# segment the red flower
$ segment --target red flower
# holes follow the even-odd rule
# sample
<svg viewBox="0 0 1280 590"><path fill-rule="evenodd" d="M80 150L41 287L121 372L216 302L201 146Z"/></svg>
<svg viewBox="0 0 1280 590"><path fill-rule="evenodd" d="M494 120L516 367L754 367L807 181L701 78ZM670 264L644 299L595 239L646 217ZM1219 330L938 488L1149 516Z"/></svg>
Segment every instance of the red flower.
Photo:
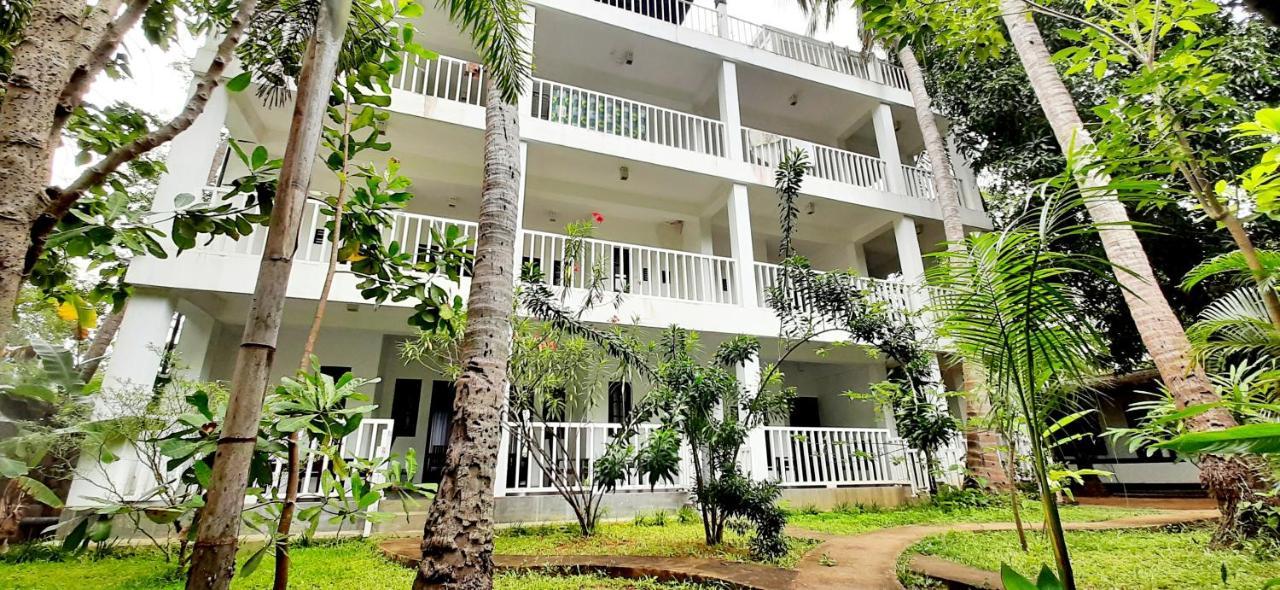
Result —
<svg viewBox="0 0 1280 590"><path fill-rule="evenodd" d="M604 217L601 213L597 212L592 212L592 217L595 223L604 223Z"/></svg>

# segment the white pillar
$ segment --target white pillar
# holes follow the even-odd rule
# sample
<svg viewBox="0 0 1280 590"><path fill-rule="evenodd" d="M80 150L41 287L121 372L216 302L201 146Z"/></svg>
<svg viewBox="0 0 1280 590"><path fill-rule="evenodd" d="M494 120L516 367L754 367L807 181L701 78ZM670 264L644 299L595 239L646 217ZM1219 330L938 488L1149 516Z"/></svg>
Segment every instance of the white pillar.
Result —
<svg viewBox="0 0 1280 590"><path fill-rule="evenodd" d="M729 38L729 23L727 9L727 4L726 0L715 0L715 7L717 14L717 35L724 38Z"/></svg>
<svg viewBox="0 0 1280 590"><path fill-rule="evenodd" d="M175 354L178 364L175 368L176 373L180 378L195 381L207 380L208 368L205 362L210 345L217 329L217 320L202 309L187 301L180 301L177 306L177 311L183 315L182 332L175 348Z"/></svg>
<svg viewBox="0 0 1280 590"><path fill-rule="evenodd" d="M872 120L880 159L885 163L887 188L890 193L905 194L906 186L891 108L887 103L879 103L872 112Z"/></svg>
<svg viewBox="0 0 1280 590"><path fill-rule="evenodd" d="M699 218L699 227L700 231L698 247L697 251L703 254L710 255L714 255L714 241L712 229L712 218L709 216Z"/></svg>
<svg viewBox="0 0 1280 590"><path fill-rule="evenodd" d="M162 358L176 306L169 298L154 293L138 291L130 299L113 345L111 356L106 362L101 390L95 397L94 420L108 419L140 411L151 397L151 391L162 364ZM83 507L99 504L89 498L110 496L103 487L127 496L141 491L139 482L142 465L129 445L121 449L110 449L117 457L115 461L103 462L91 453L82 454L77 464L77 474L69 489L67 507Z"/></svg>
<svg viewBox="0 0 1280 590"><path fill-rule="evenodd" d="M755 480L763 480L768 478L768 467L765 430L761 427L756 427L748 431L745 447L740 455L739 464L747 476ZM742 391L748 393L753 393L758 389L760 381L760 364L758 359L754 359L740 366L735 366L735 375Z"/></svg>
<svg viewBox="0 0 1280 590"><path fill-rule="evenodd" d="M528 44L529 55L533 56L536 27L536 9L532 6L526 5L523 12L524 22L521 29ZM533 87L532 81L528 81L517 101L517 116L522 120L529 117L532 111Z"/></svg>
<svg viewBox="0 0 1280 590"><path fill-rule="evenodd" d="M212 91L210 98L202 112L187 130L179 134L170 142L169 155L166 159L166 172L158 179L151 210L163 213L168 217L167 213L173 209L174 199L178 194L187 193L200 198L209 178L209 172L218 153L219 144L228 109L228 98L225 86L221 85ZM168 233L171 222L166 220L160 229Z"/></svg>
<svg viewBox="0 0 1280 590"><path fill-rule="evenodd" d="M978 188L976 176L968 159L962 154L953 135L947 134L947 145L951 163L961 188L961 201L963 206L969 209L982 210L982 202L980 192Z"/></svg>
<svg viewBox="0 0 1280 590"><path fill-rule="evenodd" d="M732 184L728 198L727 209L728 213L731 254L737 269L738 303L745 307L754 307L758 305L754 280L754 257L747 188L744 184Z"/></svg>
<svg viewBox="0 0 1280 590"><path fill-rule="evenodd" d="M524 215L528 169L528 143L521 140L518 151L519 181L517 192L516 213L517 230L515 242L513 246L514 258L513 271L518 282L522 271L523 257L524 235L523 231L524 223Z"/></svg>
<svg viewBox="0 0 1280 590"><path fill-rule="evenodd" d="M737 161L743 158L740 111L736 70L736 63L725 60L721 62L717 86L719 105L720 119L724 125L726 135L725 139L726 157ZM722 8L724 4L718 4Z"/></svg>
<svg viewBox="0 0 1280 590"><path fill-rule="evenodd" d="M868 268L865 256L865 252L862 244L858 242L849 243L848 250L848 254L853 269L861 276L865 277L869 276Z"/></svg>
<svg viewBox="0 0 1280 590"><path fill-rule="evenodd" d="M913 219L903 215L894 222L893 229L903 280L909 283L917 283L923 280L924 270L923 259L919 244L916 225Z"/></svg>

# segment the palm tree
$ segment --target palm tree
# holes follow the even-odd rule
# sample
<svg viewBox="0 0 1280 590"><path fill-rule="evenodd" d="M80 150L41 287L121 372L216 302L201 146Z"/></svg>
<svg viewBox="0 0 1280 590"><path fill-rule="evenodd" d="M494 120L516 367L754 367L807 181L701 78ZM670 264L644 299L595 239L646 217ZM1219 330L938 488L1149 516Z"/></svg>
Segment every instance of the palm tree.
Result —
<svg viewBox="0 0 1280 590"><path fill-rule="evenodd" d="M950 250L942 255L949 264L938 264L929 271L930 283L938 287L933 302L939 317L939 330L965 361L983 368L989 395L1011 414L1017 415L1028 434L1029 454L1044 511L1047 531L1064 588L1074 589L1074 577L1049 476L1050 450L1044 445L1044 433L1054 411L1079 390L1093 373L1090 360L1097 357L1100 339L1076 308L1083 297L1071 287L1070 276L1084 273L1106 275L1110 269L1107 261L1054 250L1055 241L1071 235L1093 231L1092 227L1074 225L1073 213L1065 200L1052 199L1041 209L1029 212L1000 232L969 236L965 249Z"/></svg>
<svg viewBox="0 0 1280 590"><path fill-rule="evenodd" d="M530 72L530 40L526 38L523 0L498 0L491 2L452 0L446 4L451 18L469 32L487 70L484 172L475 257L461 357L461 373L455 383L455 399L442 479L424 525L421 560L413 588L492 588L493 487L500 439L511 343L515 270L514 248L518 230L517 203L520 182L518 114L515 105Z"/></svg>
<svg viewBox="0 0 1280 590"><path fill-rule="evenodd" d="M1084 196L1087 209L1095 224L1106 254L1113 265L1115 277L1146 348L1161 377L1181 408L1220 401L1202 370L1193 363L1191 345L1181 323L1161 291L1147 256L1108 175L1098 169L1093 140L1082 123L1073 100L1051 60L1038 27L1024 0L1000 0L999 9L1010 38L1062 150L1068 157L1068 166ZM1254 468L1238 459L1209 455L1201 463L1201 482L1217 499L1223 518L1214 541L1225 542L1235 529L1237 504L1255 488L1259 476ZM1236 422L1226 410L1218 408L1197 414L1188 420L1193 430L1202 431L1218 430L1236 426Z"/></svg>
<svg viewBox="0 0 1280 590"><path fill-rule="evenodd" d="M908 90L912 96L916 118L921 132L930 167L932 184L941 210L945 238L950 251L964 250L966 233L960 215L961 205L960 184L954 173L945 139L937 124L922 68L909 42L893 34L876 35L873 29L862 23L861 45L869 56L871 46L877 43L889 48L895 48L907 79ZM965 430L966 446L966 469L993 488L1003 488L1009 484L997 452L999 437L988 429L971 427ZM990 410L990 403L977 392L981 379L974 367L964 366L964 388L968 393L966 414L971 421L985 418ZM820 21L825 27L833 21L840 3L836 0L796 0L801 9L809 16L809 26L811 33ZM854 7L860 9L862 0L855 0Z"/></svg>

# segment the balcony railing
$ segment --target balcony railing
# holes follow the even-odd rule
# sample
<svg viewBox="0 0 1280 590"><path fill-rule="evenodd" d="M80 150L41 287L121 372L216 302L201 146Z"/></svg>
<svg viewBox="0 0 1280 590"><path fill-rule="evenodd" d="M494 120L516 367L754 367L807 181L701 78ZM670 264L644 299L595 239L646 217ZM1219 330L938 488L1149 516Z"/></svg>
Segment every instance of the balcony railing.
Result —
<svg viewBox="0 0 1280 590"><path fill-rule="evenodd" d="M509 450L506 456L501 458L506 464L505 490L507 494L527 493L532 494L557 492L555 481L571 485L593 485L595 461L603 455L612 436L621 431L622 425L615 423L566 422L534 422L525 424L508 423L502 434ZM692 461L686 450L682 450L682 460L674 481L660 481L654 486L632 470L617 487L617 491L638 491L691 489ZM640 425L637 437L631 444L639 445L644 443L658 427L654 425Z"/></svg>
<svg viewBox="0 0 1280 590"><path fill-rule="evenodd" d="M906 188L906 195L916 198L931 201L936 200L936 194L934 190L931 170L907 165L902 166Z"/></svg>
<svg viewBox="0 0 1280 590"><path fill-rule="evenodd" d="M735 262L729 258L591 239L582 240L582 251L575 256L571 267L564 258L571 239L563 235L526 230L522 232L524 262L538 265L546 283L559 287L590 288L597 268L604 273L602 288L610 292L710 303L737 304L737 281Z"/></svg>
<svg viewBox="0 0 1280 590"><path fill-rule="evenodd" d="M721 157L726 155L723 123L716 120L551 81L533 79L531 116L539 119L635 140Z"/></svg>
<svg viewBox="0 0 1280 590"><path fill-rule="evenodd" d="M743 127L742 132L743 157L746 162L765 168L774 169L786 154L796 149L802 149L807 155L811 165L810 174L816 177L857 186L887 190L884 162L878 158L826 146L803 140Z"/></svg>
<svg viewBox="0 0 1280 590"><path fill-rule="evenodd" d="M878 58L831 43L817 40L811 37L758 24L728 15L722 21L714 8L696 4L690 0L659 0L651 2L636 0L596 0L604 4L666 22L678 27L687 28L773 53L811 65L902 89L908 88L906 78L901 68Z"/></svg>
<svg viewBox="0 0 1280 590"><path fill-rule="evenodd" d="M477 106L484 106L484 70L480 64L441 55L433 60L423 59L406 51L404 55L404 64L400 72L392 77L392 87L414 93Z"/></svg>
<svg viewBox="0 0 1280 590"><path fill-rule="evenodd" d="M859 277L855 279L859 286L869 291L871 300L884 303L892 314L899 314L903 311L916 309L913 299L913 290L911 285L902 282L864 277ZM781 283L782 267L776 264L756 262L754 277L758 300L761 306L766 306L767 294ZM897 319L903 319L900 314Z"/></svg>
<svg viewBox="0 0 1280 590"><path fill-rule="evenodd" d="M878 485L909 484L918 489L928 478L922 470L923 463L903 441L892 436L888 429L764 426L767 463L770 477L784 487L834 487L844 485Z"/></svg>

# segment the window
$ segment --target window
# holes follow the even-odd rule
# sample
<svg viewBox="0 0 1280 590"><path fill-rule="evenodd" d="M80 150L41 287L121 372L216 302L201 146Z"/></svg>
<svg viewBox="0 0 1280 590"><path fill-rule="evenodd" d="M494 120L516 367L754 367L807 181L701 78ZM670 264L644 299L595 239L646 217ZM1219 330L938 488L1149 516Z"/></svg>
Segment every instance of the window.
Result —
<svg viewBox="0 0 1280 590"><path fill-rule="evenodd" d="M394 387L391 414L394 421L393 436L415 437L416 433L422 387L422 379L396 379Z"/></svg>
<svg viewBox="0 0 1280 590"><path fill-rule="evenodd" d="M608 388L608 422L613 423L621 423L625 421L632 409L632 388L630 383L624 382L610 382Z"/></svg>
<svg viewBox="0 0 1280 590"><path fill-rule="evenodd" d="M424 460L424 482L437 483L441 480L444 460L451 428L455 391L453 382L437 380L432 382L432 393L430 405L426 452Z"/></svg>

